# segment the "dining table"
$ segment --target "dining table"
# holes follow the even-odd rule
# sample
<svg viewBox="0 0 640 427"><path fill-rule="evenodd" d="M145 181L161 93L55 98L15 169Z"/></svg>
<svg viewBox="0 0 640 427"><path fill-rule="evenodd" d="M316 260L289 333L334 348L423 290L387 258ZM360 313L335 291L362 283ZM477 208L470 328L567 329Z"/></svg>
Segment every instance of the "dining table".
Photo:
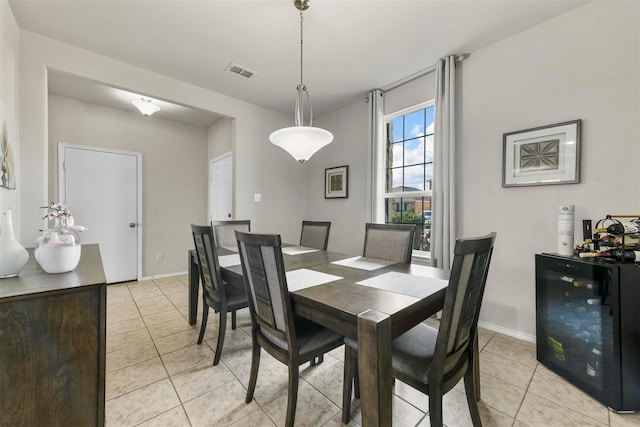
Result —
<svg viewBox="0 0 640 427"><path fill-rule="evenodd" d="M303 247L283 244L282 250L288 286L294 313L358 341L358 359L363 426L392 426L392 392L391 344L392 340L442 309L449 275L449 271L422 265L398 263ZM238 252L218 247L218 256L223 280L233 286L245 286ZM195 250L189 250L189 320L191 324L196 324L199 280L199 270Z"/></svg>

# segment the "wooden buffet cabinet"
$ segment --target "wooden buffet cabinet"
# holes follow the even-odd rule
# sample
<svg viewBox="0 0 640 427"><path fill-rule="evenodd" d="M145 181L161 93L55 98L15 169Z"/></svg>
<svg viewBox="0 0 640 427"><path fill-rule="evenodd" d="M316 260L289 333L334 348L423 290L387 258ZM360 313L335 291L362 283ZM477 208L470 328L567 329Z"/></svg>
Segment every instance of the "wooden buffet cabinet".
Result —
<svg viewBox="0 0 640 427"><path fill-rule="evenodd" d="M0 426L103 426L105 418L106 293L106 282L98 245L83 245L80 263L72 272L57 274L46 274L35 261L32 250L27 264L17 277L0 279Z"/></svg>

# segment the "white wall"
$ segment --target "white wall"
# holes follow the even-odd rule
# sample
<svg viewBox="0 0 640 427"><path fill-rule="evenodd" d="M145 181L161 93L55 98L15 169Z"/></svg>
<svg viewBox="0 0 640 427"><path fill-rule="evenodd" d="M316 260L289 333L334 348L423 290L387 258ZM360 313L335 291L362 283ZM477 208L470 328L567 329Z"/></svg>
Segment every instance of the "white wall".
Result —
<svg viewBox="0 0 640 427"><path fill-rule="evenodd" d="M561 204L576 204L576 236L581 235L581 219L597 220L611 213L640 214L640 130L639 3L635 1L620 2L593 2L476 52L459 66L459 151L458 170L460 187L459 236L475 236L495 230L498 234L480 320L495 329L530 339L535 335L535 295L534 254L556 251L557 207ZM324 167L350 164L349 201L323 200L310 181L309 192L312 196L308 212L342 223L348 220L348 226L332 225L330 248L357 253L363 237L362 222L368 208L364 202L367 137L366 103L359 103L323 118L321 123L336 134L336 142L313 157L321 163L314 173L319 175ZM501 188L502 133L570 120L582 118L581 184L515 188ZM396 89L393 95L394 107L403 108L415 104L415 91Z"/></svg>
<svg viewBox="0 0 640 427"><path fill-rule="evenodd" d="M19 91L19 128L21 132L21 169L30 171L20 185L21 242L27 247L37 237L41 215L39 207L46 205L48 193L48 167L49 157L48 140L47 69L75 75L161 99L214 112L235 119L234 150L236 198L235 206L236 216L253 220L256 230L280 232L286 241L299 235L302 204L298 202L304 198L304 168L291 159L288 154L268 142L268 136L274 129L290 125L291 117L179 81L26 31L20 31L20 63L21 75ZM198 206L186 206L173 221L187 230L192 218L205 217L207 208ZM186 271L185 253L192 243L182 240L176 243L176 253L182 253L180 262L183 266L180 271ZM253 203L253 192L263 193L264 202L260 204ZM209 164L205 154L202 159L203 164ZM167 200L172 200L172 194L167 194ZM283 216L283 206L288 212ZM207 194L201 196L206 200Z"/></svg>
<svg viewBox="0 0 640 427"><path fill-rule="evenodd" d="M284 242L299 241L302 217L307 205L306 185L309 167L314 162L313 158L305 164L298 163L286 152L268 141L268 136L273 130L287 126L292 126L293 115L287 117L285 121L278 123L268 116L255 116L254 126L267 131L259 135L249 144L239 144L237 139L234 152L235 196L235 217L239 219L251 219L251 231L267 233L280 233ZM262 202L258 203L254 202L254 193L262 194ZM236 119L236 134L240 133L242 124Z"/></svg>
<svg viewBox="0 0 640 427"><path fill-rule="evenodd" d="M207 129L207 135L208 159L214 159L233 150L233 142L235 138L234 133L234 120L231 118L220 118Z"/></svg>
<svg viewBox="0 0 640 427"><path fill-rule="evenodd" d="M406 109L435 98L435 73L433 72L427 74L396 88L389 90L384 93L384 114L392 114L402 110Z"/></svg>
<svg viewBox="0 0 640 427"><path fill-rule="evenodd" d="M142 232L142 277L178 272L185 270L185 257L184 248L193 244L188 223L206 223L207 201L207 178L208 174L206 129L154 117L145 117L138 113L105 107L63 97L49 95L49 200L58 200L57 184L58 180L57 161L58 142L142 153L142 217L140 221ZM155 253L165 253L162 261L155 261Z"/></svg>
<svg viewBox="0 0 640 427"><path fill-rule="evenodd" d="M7 2L3 0L0 3L0 93L2 102L0 106L0 132L4 132L3 122L6 128L7 137L13 156L15 170L16 190L11 190L4 188L0 188L0 215L10 209L13 211L13 224L16 237L20 238L20 219L19 215L20 191L22 180L20 164L21 151L19 142L20 138L18 126L18 99L17 86L19 79L19 30L12 12Z"/></svg>
<svg viewBox="0 0 640 427"><path fill-rule="evenodd" d="M581 236L581 219L597 220L616 213L640 214L640 132L639 3L635 1L622 2L593 2L477 52L463 63L461 87L462 104L461 115L463 149L461 155L462 194L460 207L463 235L474 235L495 229L498 235L488 282L481 320L535 336L535 294L534 253L555 252L557 247L557 207L562 204L574 204L576 208L576 236ZM565 121L582 118L581 184L514 188L501 188L502 148L502 133Z"/></svg>
<svg viewBox="0 0 640 427"><path fill-rule="evenodd" d="M315 121L316 125L330 130L334 135L334 141L315 154L307 163L308 175L306 187L307 203L304 214L306 220L332 221L328 245L329 250L356 255L362 255L365 229L367 196L365 189L367 181L367 148L368 104L364 102L364 95L362 101L334 112ZM338 167L348 165L348 199L325 199L324 181L326 168Z"/></svg>

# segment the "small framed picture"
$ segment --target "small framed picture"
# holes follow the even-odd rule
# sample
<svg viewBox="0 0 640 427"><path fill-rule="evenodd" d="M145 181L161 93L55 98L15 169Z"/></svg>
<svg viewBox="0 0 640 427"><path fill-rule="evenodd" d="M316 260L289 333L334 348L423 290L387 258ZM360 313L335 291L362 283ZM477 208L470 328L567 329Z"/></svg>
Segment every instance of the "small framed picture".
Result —
<svg viewBox="0 0 640 427"><path fill-rule="evenodd" d="M348 198L348 166L341 166L325 169L325 198Z"/></svg>
<svg viewBox="0 0 640 427"><path fill-rule="evenodd" d="M566 122L507 133L503 134L503 175L502 186L507 187L579 183L581 120Z"/></svg>

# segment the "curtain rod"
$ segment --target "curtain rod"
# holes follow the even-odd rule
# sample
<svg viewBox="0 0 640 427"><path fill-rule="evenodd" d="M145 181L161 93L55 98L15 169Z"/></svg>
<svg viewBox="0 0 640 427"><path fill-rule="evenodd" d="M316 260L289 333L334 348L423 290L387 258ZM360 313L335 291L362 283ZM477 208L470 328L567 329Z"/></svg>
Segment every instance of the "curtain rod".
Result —
<svg viewBox="0 0 640 427"><path fill-rule="evenodd" d="M435 71L437 65L433 65L395 82L382 88L381 87L381 91L386 92L402 86L419 78L429 74ZM461 62L467 59L471 55L468 53L456 56L456 62Z"/></svg>

